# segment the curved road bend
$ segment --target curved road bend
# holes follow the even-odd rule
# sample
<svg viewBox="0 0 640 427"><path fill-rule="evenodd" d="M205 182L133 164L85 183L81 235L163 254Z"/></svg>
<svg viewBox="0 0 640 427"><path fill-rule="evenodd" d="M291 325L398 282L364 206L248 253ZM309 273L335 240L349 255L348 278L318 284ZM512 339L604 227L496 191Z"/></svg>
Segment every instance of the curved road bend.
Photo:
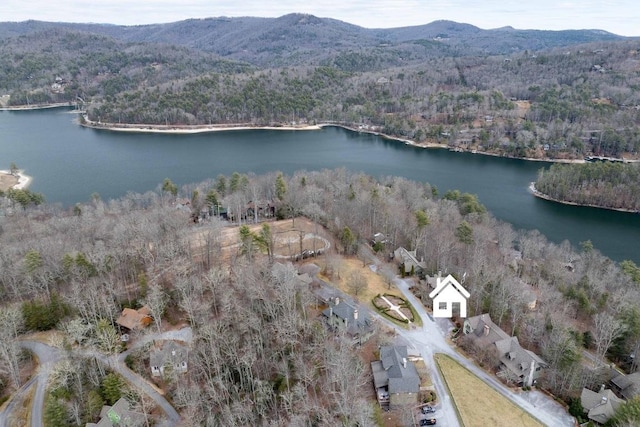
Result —
<svg viewBox="0 0 640 427"><path fill-rule="evenodd" d="M444 353L451 357L474 374L491 387L519 407L547 426L560 427L572 427L576 424L574 418L567 413L564 408L540 391L521 392L517 393L508 388L493 376L476 366L474 362L464 357L452 349L445 338L448 333L448 319L439 319L439 324L426 311L423 305L409 290L409 283L401 279L395 279L394 283L412 305L423 320L423 327L407 331L384 319L386 323L394 327L398 334L410 342L416 349L420 351L429 369L437 392L446 398L442 400L448 425L458 425L458 421L439 373L435 366L433 357L435 353ZM455 424L450 421L451 416L455 417Z"/></svg>
<svg viewBox="0 0 640 427"><path fill-rule="evenodd" d="M22 402L26 394L31 388L36 381L38 377L37 375L33 375L30 379L17 390L11 398L4 410L0 410L0 427L9 427L13 411L15 410L17 405Z"/></svg>
<svg viewBox="0 0 640 427"><path fill-rule="evenodd" d="M41 363L37 374L25 386L33 381L37 381L36 391L32 402L31 417L31 427L43 427L43 414L44 398L51 368L63 357L62 352L58 349L39 342L31 341L22 341L21 345L35 354ZM123 361L127 354L107 356L95 351L77 351L77 354L88 357L94 357L121 375L129 382L153 399L156 403L167 415L168 419L161 423L162 426L170 426L179 425L180 417L175 408L141 376L127 368ZM5 423L0 425L2 427L6 425L11 415L10 410L14 407L8 406L0 420Z"/></svg>
<svg viewBox="0 0 640 427"><path fill-rule="evenodd" d="M36 341L20 341L21 346L35 354L39 361L40 365L36 374L32 380L36 382L36 388L31 408L31 427L43 427L43 408L46 389L51 369L63 356L62 352L58 349ZM12 415L7 412L7 419Z"/></svg>

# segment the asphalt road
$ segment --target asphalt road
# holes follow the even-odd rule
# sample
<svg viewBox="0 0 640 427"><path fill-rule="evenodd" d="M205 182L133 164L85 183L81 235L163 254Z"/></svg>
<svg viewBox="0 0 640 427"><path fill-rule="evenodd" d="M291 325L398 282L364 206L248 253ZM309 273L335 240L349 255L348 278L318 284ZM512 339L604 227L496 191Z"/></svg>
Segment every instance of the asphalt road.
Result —
<svg viewBox="0 0 640 427"><path fill-rule="evenodd" d="M130 351L156 339L174 339L189 342L193 341L191 328L184 328L180 330L161 333L152 333L139 338L131 349L118 355L108 356L96 351L76 350L76 354L87 357L94 357L118 373L131 384L149 396L165 413L167 417L157 425L165 427L178 425L181 418L175 409L146 379L129 369L123 361ZM31 352L38 358L40 365L35 375L16 392L3 411L0 411L0 427L8 427L13 413L16 407L28 390L36 383L36 388L32 402L31 413L31 427L43 427L43 411L45 394L51 368L63 358L64 354L58 349L37 341L20 341L20 345Z"/></svg>

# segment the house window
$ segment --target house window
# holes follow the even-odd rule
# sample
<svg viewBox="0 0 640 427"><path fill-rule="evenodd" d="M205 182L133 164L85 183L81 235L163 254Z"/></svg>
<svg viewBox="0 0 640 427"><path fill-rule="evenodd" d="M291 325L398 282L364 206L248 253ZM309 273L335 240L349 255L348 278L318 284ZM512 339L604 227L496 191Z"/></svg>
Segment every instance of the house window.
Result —
<svg viewBox="0 0 640 427"><path fill-rule="evenodd" d="M439 302L439 307L437 307L441 310L446 310L447 308L447 302Z"/></svg>

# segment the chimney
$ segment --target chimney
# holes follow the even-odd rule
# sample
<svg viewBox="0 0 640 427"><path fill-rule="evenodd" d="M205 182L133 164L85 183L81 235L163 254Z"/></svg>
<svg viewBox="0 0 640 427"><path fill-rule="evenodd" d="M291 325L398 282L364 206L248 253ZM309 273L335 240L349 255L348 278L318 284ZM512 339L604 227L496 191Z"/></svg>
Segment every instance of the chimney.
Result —
<svg viewBox="0 0 640 427"><path fill-rule="evenodd" d="M353 316L354 320L358 320L358 309L356 309L358 308L354 309L353 314Z"/></svg>
<svg viewBox="0 0 640 427"><path fill-rule="evenodd" d="M605 389L605 385L603 383L600 388L599 393L603 393Z"/></svg>
<svg viewBox="0 0 640 427"><path fill-rule="evenodd" d="M533 385L534 378L533 378L535 370L535 361L532 360L530 365L530 369L526 384L529 388L530 387Z"/></svg>
<svg viewBox="0 0 640 427"><path fill-rule="evenodd" d="M485 324L484 327L484 336L488 336L490 331L490 327L489 326Z"/></svg>
<svg viewBox="0 0 640 427"><path fill-rule="evenodd" d="M340 304L340 299L339 297L335 297L335 304L336 306Z"/></svg>
<svg viewBox="0 0 640 427"><path fill-rule="evenodd" d="M407 369L406 368L407 362L407 359L405 358L402 359L403 368Z"/></svg>

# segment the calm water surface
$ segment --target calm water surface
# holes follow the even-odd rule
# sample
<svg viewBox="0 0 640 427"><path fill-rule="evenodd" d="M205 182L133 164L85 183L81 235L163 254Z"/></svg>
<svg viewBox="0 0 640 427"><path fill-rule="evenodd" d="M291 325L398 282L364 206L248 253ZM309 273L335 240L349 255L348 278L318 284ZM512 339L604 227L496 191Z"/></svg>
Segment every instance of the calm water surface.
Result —
<svg viewBox="0 0 640 427"><path fill-rule="evenodd" d="M75 116L67 111L58 109L23 112L0 112L0 169L7 169L12 161L34 178L31 190L43 193L48 202L68 205L89 200L91 193L98 192L103 199L120 197L129 191L142 192L154 189L168 176L178 185L214 178L219 174L229 175L235 171L261 173L278 170L289 174L299 169L314 170L342 167L376 176L396 175L435 185L442 195L449 188L477 194L483 204L498 218L513 224L515 228L538 229L552 241L559 242L567 239L575 245L582 241L591 240L600 251L615 260L631 259L640 265L640 215L561 205L535 198L527 190L528 183L535 180L538 169L549 164L413 147L371 135L356 133L337 128L325 128L319 131L243 131L188 135L137 134L100 131L83 128L74 123Z"/></svg>

